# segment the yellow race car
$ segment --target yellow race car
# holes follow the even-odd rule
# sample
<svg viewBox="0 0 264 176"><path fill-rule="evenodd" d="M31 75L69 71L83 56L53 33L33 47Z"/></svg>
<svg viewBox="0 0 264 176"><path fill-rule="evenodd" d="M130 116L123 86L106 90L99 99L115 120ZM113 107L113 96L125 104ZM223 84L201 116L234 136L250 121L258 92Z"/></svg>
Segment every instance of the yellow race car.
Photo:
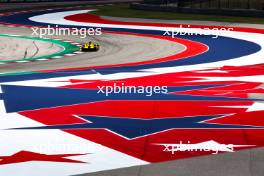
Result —
<svg viewBox="0 0 264 176"><path fill-rule="evenodd" d="M86 42L82 44L81 49L81 51L85 52L98 51L100 47L99 44L95 44L95 43L91 41L88 43Z"/></svg>

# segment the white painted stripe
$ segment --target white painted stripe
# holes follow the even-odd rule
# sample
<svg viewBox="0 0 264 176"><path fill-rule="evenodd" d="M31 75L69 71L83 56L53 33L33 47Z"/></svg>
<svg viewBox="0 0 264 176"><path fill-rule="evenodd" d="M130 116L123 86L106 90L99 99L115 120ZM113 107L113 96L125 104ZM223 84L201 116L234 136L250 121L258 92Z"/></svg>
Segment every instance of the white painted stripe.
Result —
<svg viewBox="0 0 264 176"><path fill-rule="evenodd" d="M153 72L153 74L166 73L189 71L202 70L210 68L222 67L227 65L232 66L239 66L255 64L259 64L263 63L264 58L264 54L263 50L264 46L264 40L260 40L263 36L263 34L249 33L242 32L226 31L222 31L220 35L240 39L250 41L259 44L262 48L260 51L250 55L241 57L239 58L235 58L228 60L211 63L200 64L187 66L170 67L164 68L157 68L142 70L148 72ZM169 31L177 31L188 32L190 29L178 28L157 27L147 26L125 25L100 24L96 23L86 23L70 21L63 18L66 16L73 15L81 13L86 13L92 10L80 10L78 11L72 11L52 13L48 14L31 17L30 20L38 22L50 23L70 25L97 27L108 27L117 28L140 29L145 29ZM194 33L204 31L199 29L192 29ZM142 73L141 76L143 76L148 73ZM138 72L133 75L139 76ZM132 76L132 72L128 75ZM212 34L215 31L211 31ZM113 75L109 75L110 78Z"/></svg>
<svg viewBox="0 0 264 176"><path fill-rule="evenodd" d="M18 37L22 35L18 35L12 34L13 35L8 35L11 36Z"/></svg>
<svg viewBox="0 0 264 176"><path fill-rule="evenodd" d="M64 56L53 56L55 57L51 57L54 59L62 58Z"/></svg>
<svg viewBox="0 0 264 176"><path fill-rule="evenodd" d="M27 60L18 60L20 61L16 61L14 62L21 63L30 62Z"/></svg>
<svg viewBox="0 0 264 176"><path fill-rule="evenodd" d="M63 56L75 56L77 54L66 54Z"/></svg>
<svg viewBox="0 0 264 176"><path fill-rule="evenodd" d="M189 66L169 67L165 68L161 68L147 69L142 71L151 72L155 72L152 74L165 73L177 72L188 71L201 70L211 68L226 66L226 65L233 66L238 66L255 64L259 64L263 63L264 58L264 54L263 50L264 46L264 40L260 40L258 39L263 38L263 34L249 33L242 32L226 31L222 31L220 35L240 39L250 41L258 44L263 47L259 52L246 56L241 57L239 58L235 58L228 60L211 63L193 65ZM116 25L108 24L88 23L76 22L63 19L65 16L88 12L92 10L80 10L78 11L74 11L60 12L41 15L29 18L30 20L38 22L50 23L70 25L97 27L107 27L118 28L141 29L145 29L169 31L177 31L188 32L190 29L179 28L174 28L146 26L128 25ZM205 31L198 29L191 29L195 33L198 32ZM216 31L211 31L210 30L211 34L215 34ZM139 76L138 73L133 73L137 76ZM133 74L131 72L130 76ZM142 76L147 73L142 74Z"/></svg>
<svg viewBox="0 0 264 176"><path fill-rule="evenodd" d="M61 41L62 39L57 38L53 38L53 40L57 40Z"/></svg>
<svg viewBox="0 0 264 176"><path fill-rule="evenodd" d="M50 59L43 58L41 59L35 59L38 61L45 61Z"/></svg>
<svg viewBox="0 0 264 176"><path fill-rule="evenodd" d="M85 53L81 51L78 51L73 53L80 54Z"/></svg>

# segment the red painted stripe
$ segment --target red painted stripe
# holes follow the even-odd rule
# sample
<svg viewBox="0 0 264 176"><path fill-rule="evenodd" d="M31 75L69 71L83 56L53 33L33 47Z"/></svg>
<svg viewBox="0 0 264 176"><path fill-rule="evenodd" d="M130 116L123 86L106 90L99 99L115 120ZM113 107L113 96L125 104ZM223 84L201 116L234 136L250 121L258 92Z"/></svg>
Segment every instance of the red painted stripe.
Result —
<svg viewBox="0 0 264 176"><path fill-rule="evenodd" d="M92 14L86 13L82 13L80 14L72 15L65 17L66 20L75 21L75 22L92 23L108 24L117 25L133 25L144 26L163 27L174 27L178 28L181 26L184 28L207 28L211 29L215 28L219 29L223 28L225 29L229 28L233 28L233 31L244 32L255 33L259 33L264 34L264 29L249 28L241 27L221 26L214 25L210 26L203 25L199 25L179 24L162 23L146 22L128 22L113 20L103 19L102 17Z"/></svg>

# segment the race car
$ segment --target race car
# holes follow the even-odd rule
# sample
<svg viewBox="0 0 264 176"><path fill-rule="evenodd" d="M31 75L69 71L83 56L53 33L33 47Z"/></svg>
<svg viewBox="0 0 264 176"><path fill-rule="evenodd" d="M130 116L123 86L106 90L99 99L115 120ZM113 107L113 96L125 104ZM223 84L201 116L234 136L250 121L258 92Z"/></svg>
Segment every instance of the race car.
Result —
<svg viewBox="0 0 264 176"><path fill-rule="evenodd" d="M99 44L95 44L95 43L91 41L88 43L86 42L82 44L81 49L81 51L88 52L94 51L98 51L100 47Z"/></svg>

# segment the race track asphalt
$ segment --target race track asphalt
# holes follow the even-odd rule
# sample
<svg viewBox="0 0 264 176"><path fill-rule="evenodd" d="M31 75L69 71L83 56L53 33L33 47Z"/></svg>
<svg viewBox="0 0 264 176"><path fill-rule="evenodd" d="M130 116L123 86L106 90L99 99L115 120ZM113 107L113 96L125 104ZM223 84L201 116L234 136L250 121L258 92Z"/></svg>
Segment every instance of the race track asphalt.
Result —
<svg viewBox="0 0 264 176"><path fill-rule="evenodd" d="M148 60L164 57L176 54L184 50L185 48L183 45L168 41L148 37L132 36L117 34L108 34L104 33L100 36L92 36L88 38L80 38L80 36L60 36L54 37L65 40L69 40L80 43L91 40L96 42L100 44L101 48L98 52L89 52L81 54L76 56L51 60L40 62L21 63L0 65L0 69L2 73L12 72L27 71L49 70L54 69L72 68L94 66L114 64L118 64L143 61ZM0 31L4 31L9 34L28 36L31 36L32 32L32 29L0 26Z"/></svg>

